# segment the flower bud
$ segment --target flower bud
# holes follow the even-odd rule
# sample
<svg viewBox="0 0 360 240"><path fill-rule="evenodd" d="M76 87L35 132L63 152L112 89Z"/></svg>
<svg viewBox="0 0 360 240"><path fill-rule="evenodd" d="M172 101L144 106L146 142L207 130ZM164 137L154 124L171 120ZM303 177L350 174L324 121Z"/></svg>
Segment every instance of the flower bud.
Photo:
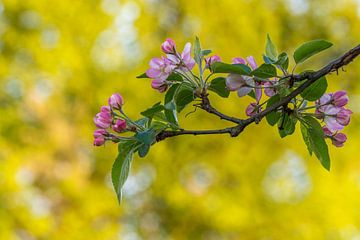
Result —
<svg viewBox="0 0 360 240"><path fill-rule="evenodd" d="M345 106L348 102L349 99L348 98L346 91L339 91L335 92L332 96L332 104L336 106L337 107L341 107Z"/></svg>
<svg viewBox="0 0 360 240"><path fill-rule="evenodd" d="M113 130L119 133L124 131L126 128L126 121L122 119L118 119L120 120L117 120L115 124L112 127Z"/></svg>
<svg viewBox="0 0 360 240"><path fill-rule="evenodd" d="M153 81L152 79L151 85L153 89L156 89L161 93L166 91L167 87L166 81L163 81L155 79Z"/></svg>
<svg viewBox="0 0 360 240"><path fill-rule="evenodd" d="M119 93L116 93L112 94L108 100L108 103L112 108L117 109L121 109L122 105L123 107L124 102L123 98Z"/></svg>
<svg viewBox="0 0 360 240"><path fill-rule="evenodd" d="M245 66L246 62L243 58L237 57L235 58L233 58L232 61L233 64L244 64Z"/></svg>
<svg viewBox="0 0 360 240"><path fill-rule="evenodd" d="M246 115L250 117L254 116L255 115L261 111L261 106L257 105L257 103L251 103L246 109Z"/></svg>
<svg viewBox="0 0 360 240"><path fill-rule="evenodd" d="M337 147L342 147L347 140L347 136L343 133L337 133L330 139L332 140L332 144Z"/></svg>
<svg viewBox="0 0 360 240"><path fill-rule="evenodd" d="M103 138L95 138L94 140L94 144L93 142L94 146L100 146L104 144L105 143L105 139Z"/></svg>
<svg viewBox="0 0 360 240"><path fill-rule="evenodd" d="M175 43L171 38L167 38L163 44L161 46L162 51L166 54L175 54L176 52L176 47Z"/></svg>
<svg viewBox="0 0 360 240"><path fill-rule="evenodd" d="M98 138L103 137L108 135L108 132L104 129L96 129L93 134L94 138Z"/></svg>
<svg viewBox="0 0 360 240"><path fill-rule="evenodd" d="M205 67L207 68L211 68L209 67L215 62L220 62L221 60L221 59L218 55L214 55L212 56L211 56L207 58L205 58L205 63L206 63Z"/></svg>
<svg viewBox="0 0 360 240"><path fill-rule="evenodd" d="M348 109L343 108L337 113L336 117L336 121L341 124L341 125L346 126L349 124L350 120L350 116L352 113L352 111Z"/></svg>

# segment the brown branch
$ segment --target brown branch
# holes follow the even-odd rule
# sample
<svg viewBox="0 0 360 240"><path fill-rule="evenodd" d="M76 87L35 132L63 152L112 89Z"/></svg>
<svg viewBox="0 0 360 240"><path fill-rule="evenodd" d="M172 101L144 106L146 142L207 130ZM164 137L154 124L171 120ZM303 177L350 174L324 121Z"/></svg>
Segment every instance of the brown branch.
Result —
<svg viewBox="0 0 360 240"><path fill-rule="evenodd" d="M297 88L285 97L280 100L280 101L261 112L249 118L244 120L228 116L220 112L211 106L210 102L206 94L201 94L202 102L199 107L210 113L218 116L222 119L232 122L237 123L237 126L222 129L212 130L191 130L169 131L166 130L161 132L157 135L157 141L163 140L167 138L182 135L195 135L218 134L224 134L226 133L233 137L237 136L250 124L254 122L258 123L258 122L268 114L275 111L281 107L286 107L289 102L317 80L326 75L332 72L338 72L339 69L345 66L354 60L360 53L360 45L358 45L347 52L340 57L331 62L319 70L314 72L308 72L298 75L291 75L290 78L292 81L297 82L307 80Z"/></svg>

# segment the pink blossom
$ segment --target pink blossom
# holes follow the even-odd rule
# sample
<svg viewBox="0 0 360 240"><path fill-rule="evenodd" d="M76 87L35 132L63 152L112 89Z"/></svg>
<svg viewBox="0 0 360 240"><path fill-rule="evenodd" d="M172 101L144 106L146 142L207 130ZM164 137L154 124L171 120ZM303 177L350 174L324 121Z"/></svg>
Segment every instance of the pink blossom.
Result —
<svg viewBox="0 0 360 240"><path fill-rule="evenodd" d="M186 44L183 51L180 56L178 54L174 55L170 54L167 55L168 59L172 62L173 65L177 65L182 71L186 72L192 70L195 65L195 61L191 56L191 43L186 43Z"/></svg>
<svg viewBox="0 0 360 240"><path fill-rule="evenodd" d="M264 89L265 94L269 97L271 97L277 94L276 88L273 86L277 84L277 80L275 80L270 82L266 82L264 83L265 91Z"/></svg>
<svg viewBox="0 0 360 240"><path fill-rule="evenodd" d="M171 73L175 67L171 62L170 60L164 57L160 57L162 58L152 58L149 64L150 66L150 68L146 71L146 75L151 78L154 79L158 80L165 81Z"/></svg>
<svg viewBox="0 0 360 240"><path fill-rule="evenodd" d="M245 66L246 62L243 58L239 57L235 57L237 58L233 58L232 61L233 64L244 64Z"/></svg>
<svg viewBox="0 0 360 240"><path fill-rule="evenodd" d="M125 129L126 131L126 121L122 119L118 119L112 127L113 130L119 133L124 131Z"/></svg>
<svg viewBox="0 0 360 240"><path fill-rule="evenodd" d="M221 60L221 59L218 55L214 55L207 58L205 58L205 63L206 63L205 67L207 68L211 68L209 67L213 64L212 63L216 62L220 62Z"/></svg>
<svg viewBox="0 0 360 240"><path fill-rule="evenodd" d="M332 96L332 104L337 107L341 107L345 106L348 102L349 99L347 95L346 91L341 91L343 90L335 92Z"/></svg>
<svg viewBox="0 0 360 240"><path fill-rule="evenodd" d="M254 82L253 78L246 76L244 76L237 74L230 73L226 78L226 84L227 88L231 91L237 91L239 97L245 96L246 95L250 93L252 89L252 88L248 86L254 86L255 83Z"/></svg>
<svg viewBox="0 0 360 240"><path fill-rule="evenodd" d="M123 107L124 102L123 98L119 93L116 93L112 94L108 100L108 103L112 108L117 109L121 109L122 105Z"/></svg>
<svg viewBox="0 0 360 240"><path fill-rule="evenodd" d="M352 113L352 111L348 109L335 107L332 105L327 105L320 108L316 110L319 115L318 119L319 118L323 118L324 121L328 129L333 132L337 131L342 129L349 124L350 120L350 116Z"/></svg>
<svg viewBox="0 0 360 240"><path fill-rule="evenodd" d="M161 46L162 51L167 54L175 54L176 52L176 47L175 43L171 38L167 38L163 44Z"/></svg>
<svg viewBox="0 0 360 240"><path fill-rule="evenodd" d="M151 84L152 88L157 90L161 93L166 91L167 87L167 85L166 81L163 81L155 79L153 80L152 80Z"/></svg>
<svg viewBox="0 0 360 240"><path fill-rule="evenodd" d="M250 56L246 57L246 60L252 69L254 70L258 67L256 62L253 56Z"/></svg>
<svg viewBox="0 0 360 240"><path fill-rule="evenodd" d="M262 110L261 106L258 105L258 103L252 103L246 108L246 112L245 110L247 116L251 117L257 114Z"/></svg>

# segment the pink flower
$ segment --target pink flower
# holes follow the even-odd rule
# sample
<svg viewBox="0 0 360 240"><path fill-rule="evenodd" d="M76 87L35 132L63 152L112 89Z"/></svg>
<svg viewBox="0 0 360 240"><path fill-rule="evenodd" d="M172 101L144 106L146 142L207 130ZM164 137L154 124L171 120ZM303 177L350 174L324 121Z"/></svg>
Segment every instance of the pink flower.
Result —
<svg viewBox="0 0 360 240"><path fill-rule="evenodd" d="M96 114L95 118L94 116L94 121L95 125L99 128L105 129L109 127L111 127L110 126L112 122L112 118L111 114L110 107L106 106L102 106L104 107L101 107L101 112Z"/></svg>
<svg viewBox="0 0 360 240"><path fill-rule="evenodd" d="M150 68L146 71L146 75L151 78L154 79L164 81L166 80L173 70L175 66L166 58L164 57L160 57L162 58L152 58L149 64L150 66Z"/></svg>
<svg viewBox="0 0 360 240"><path fill-rule="evenodd" d="M337 147L342 147L347 140L347 136L343 133L334 132L330 131L327 127L323 127L323 130L326 136L332 140L332 144Z"/></svg>
<svg viewBox="0 0 360 240"><path fill-rule="evenodd" d="M175 54L176 52L176 47L175 43L171 38L167 38L163 44L161 46L162 51L167 54Z"/></svg>
<svg viewBox="0 0 360 240"><path fill-rule="evenodd" d="M246 57L246 60L252 69L254 70L258 67L256 62L253 56L248 56L250 57Z"/></svg>
<svg viewBox="0 0 360 240"><path fill-rule="evenodd" d="M114 93L114 95L113 93L109 99L108 98L108 103L112 108L117 109L121 109L122 105L123 107L124 102L123 97L118 93Z"/></svg>
<svg viewBox="0 0 360 240"><path fill-rule="evenodd" d="M213 64L212 63L216 62L220 62L221 60L221 59L218 55L214 55L207 58L205 58L205 63L206 63L205 67L207 68L211 68L209 67Z"/></svg>
<svg viewBox="0 0 360 240"><path fill-rule="evenodd" d="M163 81L155 79L153 80L152 80L151 84L152 88L157 90L161 93L166 91L167 87L167 85L166 81Z"/></svg>
<svg viewBox="0 0 360 240"><path fill-rule="evenodd" d="M244 96L250 93L252 89L252 88L248 86L254 86L255 84L253 78L246 76L238 75L240 74L236 74L230 73L226 78L226 84L227 88L231 91L237 91L239 97L240 97Z"/></svg>
<svg viewBox="0 0 360 240"><path fill-rule="evenodd" d="M122 119L118 119L112 127L113 130L119 133L124 132L122 131L126 130L127 124L126 126L126 121Z"/></svg>
<svg viewBox="0 0 360 240"><path fill-rule="evenodd" d="M335 92L332 96L332 104L337 107L341 107L345 106L348 102L349 99L347 95L346 91L339 91Z"/></svg>
<svg viewBox="0 0 360 240"><path fill-rule="evenodd" d="M191 56L191 43L186 43L186 44L183 51L180 56L178 54L174 55L170 54L167 55L168 59L173 63L171 64L177 65L182 71L186 72L192 70L195 65L195 61Z"/></svg>
<svg viewBox="0 0 360 240"><path fill-rule="evenodd" d="M256 103L252 103L246 108L246 112L245 110L247 116L251 117L257 114L262 110L261 106L260 106Z"/></svg>
<svg viewBox="0 0 360 240"><path fill-rule="evenodd" d="M266 96L271 97L277 94L276 88L273 86L277 84L277 80L276 80L269 82L265 82L264 84L265 89L264 91Z"/></svg>
<svg viewBox="0 0 360 240"><path fill-rule="evenodd" d="M350 116L352 113L352 111L344 108L339 108L335 107L332 105L326 105L321 108L317 109L317 113L320 114L318 118L323 118L326 125L329 130L333 132L337 131L342 129L349 124L350 120Z"/></svg>
<svg viewBox="0 0 360 240"><path fill-rule="evenodd" d="M243 58L237 57L235 58L233 58L232 61L233 64L244 64L245 66L246 62Z"/></svg>

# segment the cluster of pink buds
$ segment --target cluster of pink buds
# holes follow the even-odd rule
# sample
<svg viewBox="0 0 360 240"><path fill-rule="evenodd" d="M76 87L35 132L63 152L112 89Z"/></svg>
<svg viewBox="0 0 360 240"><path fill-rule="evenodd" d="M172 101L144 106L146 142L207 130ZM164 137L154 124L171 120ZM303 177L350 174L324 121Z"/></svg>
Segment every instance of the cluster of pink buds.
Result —
<svg viewBox="0 0 360 240"><path fill-rule="evenodd" d="M123 98L120 94L114 93L108 100L108 106L102 106L99 113L96 114L94 118L94 122L97 128L94 132L94 146L100 146L104 144L106 140L117 141L118 137L107 130L111 129L117 133L121 133L127 130L127 120L122 110L122 107L124 103ZM119 115L117 112L115 111L119 111Z"/></svg>
<svg viewBox="0 0 360 240"><path fill-rule="evenodd" d="M162 51L167 55L160 58L152 58L149 63L150 67L146 72L146 75L150 78L152 78L152 82L151 84L152 88L156 89L160 92L165 92L167 89L170 83L166 81L170 74L175 71L185 73L192 70L195 65L195 60L191 56L191 43L186 43L186 44L182 53L177 52L175 43L172 39L168 38L161 46Z"/></svg>
<svg viewBox="0 0 360 240"><path fill-rule="evenodd" d="M350 123L350 118L352 111L344 107L348 102L349 99L345 91L338 91L334 93L324 94L320 99L316 101L316 117L323 120L325 124L324 128L323 128L325 136L331 139L333 144L338 147L341 147L347 139L346 135L344 133L340 133L341 130Z"/></svg>

